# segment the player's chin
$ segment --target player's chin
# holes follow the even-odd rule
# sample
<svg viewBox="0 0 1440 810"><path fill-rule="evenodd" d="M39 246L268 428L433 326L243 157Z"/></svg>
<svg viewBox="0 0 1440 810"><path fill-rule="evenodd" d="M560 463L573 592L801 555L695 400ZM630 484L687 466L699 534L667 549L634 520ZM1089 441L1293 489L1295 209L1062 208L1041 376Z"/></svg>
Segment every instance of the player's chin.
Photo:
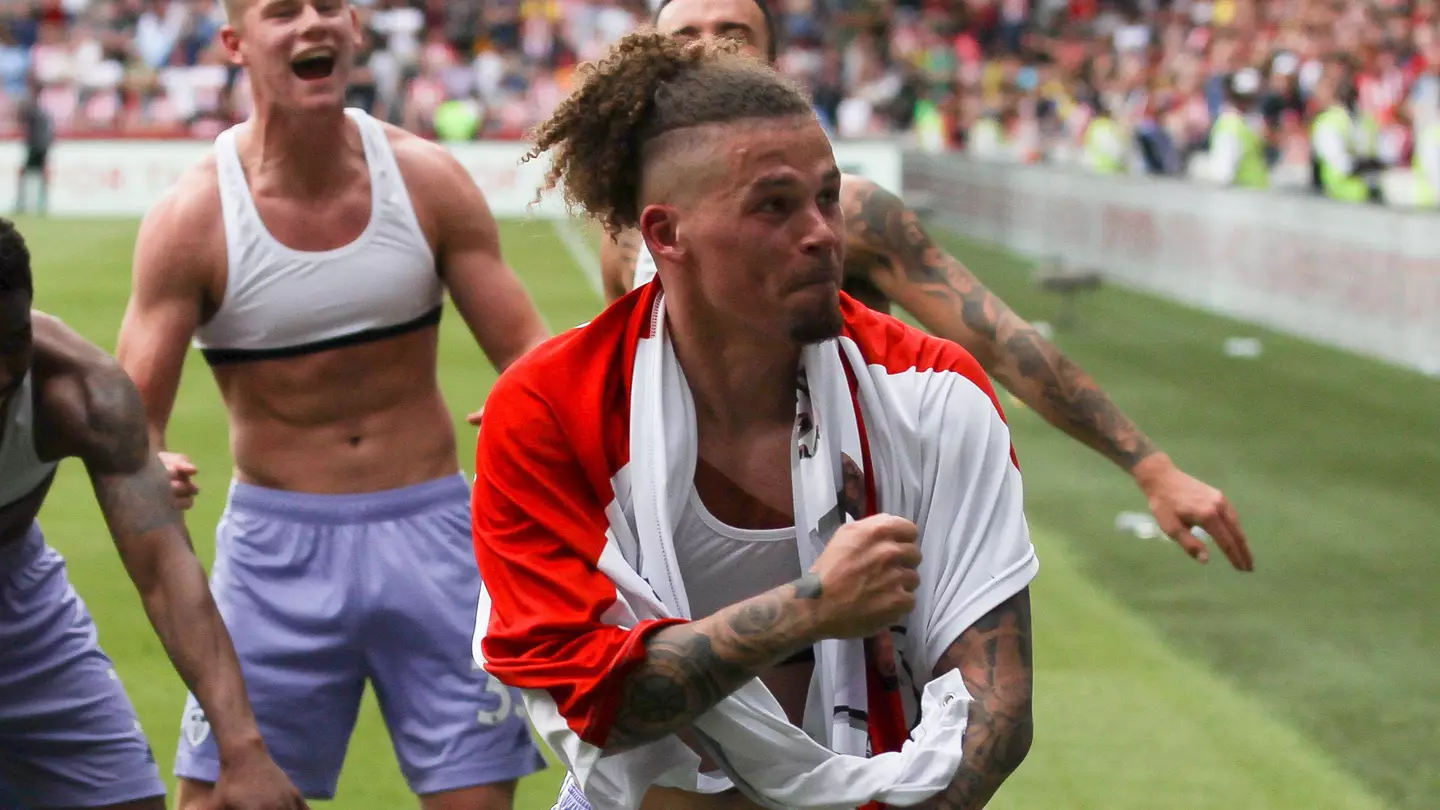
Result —
<svg viewBox="0 0 1440 810"><path fill-rule="evenodd" d="M827 283L811 285L797 291L791 295L789 318L789 333L792 340L799 344L811 344L838 337L844 327L839 302L838 285Z"/></svg>

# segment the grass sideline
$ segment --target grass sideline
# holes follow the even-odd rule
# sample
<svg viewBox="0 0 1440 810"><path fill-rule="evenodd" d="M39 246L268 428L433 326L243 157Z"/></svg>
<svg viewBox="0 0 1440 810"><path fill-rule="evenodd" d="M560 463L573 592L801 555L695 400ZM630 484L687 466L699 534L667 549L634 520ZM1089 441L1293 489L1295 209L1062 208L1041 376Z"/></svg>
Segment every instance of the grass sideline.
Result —
<svg viewBox="0 0 1440 810"><path fill-rule="evenodd" d="M1115 534L1114 513L1143 507L1137 492L1117 470L1008 402L1043 570L1035 586L1038 736L1030 759L991 806L998 808L1215 808L1432 808L1440 805L1434 672L1440 638L1431 598L1440 558L1427 548L1440 512L1435 499L1434 414L1440 413L1439 382L1109 288L1084 302L1079 327L1057 338L1186 468L1230 492L1250 533L1260 570L1244 578L1215 564L1200 570L1172 548ZM67 556L76 588L91 607L166 773L173 759L183 692L116 561L80 466L67 463L41 517L49 540ZM35 257L38 308L58 315L99 345L112 349L128 288L134 221L20 220ZM223 411L201 359L190 358L169 440L198 461L203 492L188 520L201 556L208 561L230 467ZM599 301L549 224L505 222L504 249L555 330L581 323L598 311ZM374 703L367 697L334 806L368 809L412 807ZM495 376L451 312L442 324L442 384L456 417L462 466L471 467L466 411L482 400ZM1045 320L1055 305L1031 287L1024 264L1005 253L954 240L949 245L1024 315ZM553 770L522 783L520 810L548 809L559 775ZM1231 334L1260 334L1266 354L1248 362L1223 357L1220 343Z"/></svg>

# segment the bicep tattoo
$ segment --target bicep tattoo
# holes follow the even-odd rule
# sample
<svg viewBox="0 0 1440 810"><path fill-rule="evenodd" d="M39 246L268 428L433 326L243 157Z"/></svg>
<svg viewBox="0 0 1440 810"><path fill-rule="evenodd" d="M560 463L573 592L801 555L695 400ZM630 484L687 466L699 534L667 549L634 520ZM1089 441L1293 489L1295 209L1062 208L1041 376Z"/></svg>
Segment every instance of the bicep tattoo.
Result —
<svg viewBox="0 0 1440 810"><path fill-rule="evenodd" d="M964 740L964 761L947 789L923 806L929 810L971 810L982 807L1026 757L1033 737L1033 722L1031 714L1033 671L1029 593L1027 588L1004 602L971 626L949 647L936 668L936 674L958 668L973 699Z"/></svg>

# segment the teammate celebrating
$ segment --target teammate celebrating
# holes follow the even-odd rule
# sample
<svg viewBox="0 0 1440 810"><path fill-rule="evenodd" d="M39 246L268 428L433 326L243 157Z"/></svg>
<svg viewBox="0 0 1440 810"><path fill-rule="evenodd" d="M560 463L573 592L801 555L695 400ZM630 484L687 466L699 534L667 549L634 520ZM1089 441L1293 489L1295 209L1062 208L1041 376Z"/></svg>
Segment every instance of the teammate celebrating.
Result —
<svg viewBox="0 0 1440 810"><path fill-rule="evenodd" d="M511 692L474 667L466 652L481 584L470 552L468 488L458 469L451 418L437 383L437 326L446 289L490 361L501 370L547 336L543 322L501 255L496 223L470 176L445 149L342 106L360 29L351 5L331 0L235 0L220 36L232 60L252 77L254 117L218 136L212 157L187 174L145 218L137 241L132 292L117 353L141 391L157 446L162 444L191 336L210 365L229 413L235 477L217 534L215 593L245 670L259 726L277 761L310 798L332 797L367 678L373 683L405 777L425 808L509 808L517 779L544 766ZM176 768L182 809L203 805L219 771L219 753L193 700L186 708ZM185 505L197 494L194 463L179 453L166 453L175 495Z"/></svg>
<svg viewBox="0 0 1440 810"><path fill-rule="evenodd" d="M0 220L0 787L0 805L8 807L6 787L26 807L121 807L136 810L164 810L165 789L133 708L108 657L98 645L93 619L69 583L62 557L47 545L35 518L47 496L60 459L79 458L84 463L115 545L170 660L211 718L221 761L215 808L289 810L306 806L299 793L268 755L246 696L240 667L169 489L166 472L150 446L143 408L133 384L111 358L53 318L31 311L33 292L28 248L11 222Z"/></svg>
<svg viewBox="0 0 1440 810"><path fill-rule="evenodd" d="M1253 561L1235 510L1220 491L1184 473L1115 405L1093 380L990 291L957 260L937 246L899 198L862 177L844 175L840 200L846 216L845 291L858 300L887 314L892 302L909 312L931 332L965 347L997 381L1055 426L1105 456L1130 474L1144 493L1161 529L1201 563L1209 559L1205 543L1189 531L1198 525L1210 534L1236 569L1251 571ZM685 40L717 36L740 41L751 53L776 60L775 24L759 0L664 0L653 18L657 28ZM612 301L655 276L655 262L636 228L602 240L601 259L606 296Z"/></svg>

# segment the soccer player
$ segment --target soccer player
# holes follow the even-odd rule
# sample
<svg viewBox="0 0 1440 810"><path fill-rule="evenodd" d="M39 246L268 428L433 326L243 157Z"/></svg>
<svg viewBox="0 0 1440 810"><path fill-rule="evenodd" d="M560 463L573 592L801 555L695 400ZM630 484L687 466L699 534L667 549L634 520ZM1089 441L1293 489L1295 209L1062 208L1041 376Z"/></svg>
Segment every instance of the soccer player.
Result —
<svg viewBox="0 0 1440 810"><path fill-rule="evenodd" d="M100 648L91 614L69 583L63 558L46 543L36 519L62 458L79 458L85 465L106 523L147 614L175 668L212 719L222 761L215 807L284 810L305 807L302 797L268 755L246 697L241 669L170 491L167 473L151 448L144 410L133 384L113 359L52 317L31 311L33 292L28 248L11 222L0 219L0 787L0 805L8 806L6 792L29 808L102 807L164 810L164 787L143 731L110 659Z"/></svg>
<svg viewBox="0 0 1440 810"><path fill-rule="evenodd" d="M1007 426L983 371L963 350L841 295L844 223L840 174L828 139L801 91L781 75L729 47L640 32L624 37L539 130L534 155L553 153L551 182L613 232L638 227L657 259L660 281L538 348L502 375L489 397L479 438L473 507L476 553L486 587L477 657L502 681L523 688L529 716L572 773L558 807L629 807L640 789L646 809L705 810L753 806L740 791L761 787L777 805L841 806L848 771L871 764L864 753L898 752L918 714L918 694L936 683L962 683L975 702L940 755L954 758L922 807L981 808L1026 756L1032 735L1029 583L1037 571ZM758 676L785 714L729 748L714 739L724 757L677 773L664 757L740 691L754 698ZM815 742L852 754L830 778L811 779ZM725 789L712 765L748 758L734 773L757 781ZM867 706L824 702L837 683L858 682L847 694ZM755 763L751 746L774 746L796 752ZM844 658L854 639L866 639L864 657ZM939 719L954 693L928 709Z"/></svg>
<svg viewBox="0 0 1440 810"><path fill-rule="evenodd" d="M509 808L517 779L544 766L512 693L477 669L467 653L481 583L470 551L467 483L458 470L453 424L437 382L438 323L446 290L491 363L502 370L548 334L518 279L502 260L495 220L470 176L445 149L342 105L361 28L351 4L334 0L235 0L220 36L231 59L251 76L255 115L219 136L211 157L186 174L142 222L135 252L133 287L117 355L141 390L155 442L163 445L188 345L193 337L211 368L227 409L235 470L225 514L218 527L215 593L242 663L261 730L278 763L310 798L332 797L367 679L373 683L407 783L429 810ZM176 765L181 808L204 806L221 763L205 715L188 703ZM163 454L177 499L187 505L197 493L195 464L179 452Z"/></svg>
<svg viewBox="0 0 1440 810"><path fill-rule="evenodd" d="M845 254L845 291L858 300L887 314L893 302L913 315L928 331L965 347L995 379L1050 423L1109 459L1132 477L1146 497L1160 528L1194 558L1204 563L1210 557L1206 544L1189 530L1199 526L1211 535L1234 567L1248 572L1254 564L1234 508L1220 491L1185 473L1113 403L1095 381L992 293L957 260L931 241L916 215L896 196L860 176L844 175L841 199L847 222ZM653 18L657 28L685 40L708 36L732 39L773 63L776 56L775 26L764 4L753 0L664 0ZM612 301L654 277L655 261L633 227L601 242L601 264L607 298Z"/></svg>

